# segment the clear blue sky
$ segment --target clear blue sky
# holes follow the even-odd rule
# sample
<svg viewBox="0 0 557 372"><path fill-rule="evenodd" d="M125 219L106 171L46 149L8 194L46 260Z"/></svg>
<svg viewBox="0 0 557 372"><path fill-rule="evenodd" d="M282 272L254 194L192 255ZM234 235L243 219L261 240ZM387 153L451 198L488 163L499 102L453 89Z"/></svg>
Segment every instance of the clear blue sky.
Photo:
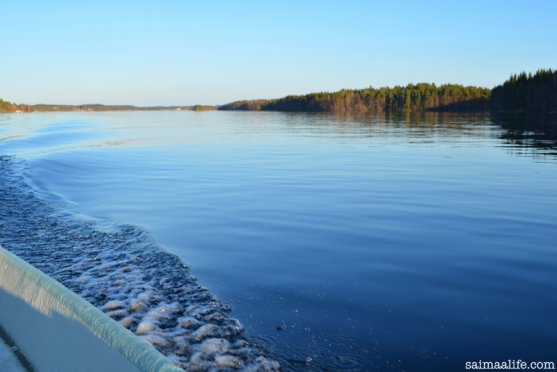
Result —
<svg viewBox="0 0 557 372"><path fill-rule="evenodd" d="M67 1L20 0L3 2L0 9L0 97L20 103L103 103L148 105L153 104L217 104L245 98L266 98L317 91L423 82L472 84L491 87L504 80L512 73L557 66L557 0L378 1L274 0L246 1L125 0Z"/></svg>

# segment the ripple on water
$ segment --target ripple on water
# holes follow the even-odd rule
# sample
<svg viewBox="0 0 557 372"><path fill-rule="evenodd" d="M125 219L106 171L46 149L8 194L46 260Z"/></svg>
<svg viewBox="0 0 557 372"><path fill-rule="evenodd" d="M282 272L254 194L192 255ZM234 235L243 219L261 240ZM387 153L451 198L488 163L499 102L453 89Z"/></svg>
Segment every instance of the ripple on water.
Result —
<svg viewBox="0 0 557 372"><path fill-rule="evenodd" d="M229 316L230 307L221 303L210 291L200 285L191 275L189 269L179 258L160 249L147 232L137 227L124 225L110 230L98 230L92 221L85 221L60 213L37 196L24 181L22 174L25 163L12 157L0 156L0 240L5 248L13 252L78 294L148 342L178 365L188 370L233 369L275 371L280 369L279 363L267 357L262 347L250 343L243 334L244 328L238 320Z"/></svg>

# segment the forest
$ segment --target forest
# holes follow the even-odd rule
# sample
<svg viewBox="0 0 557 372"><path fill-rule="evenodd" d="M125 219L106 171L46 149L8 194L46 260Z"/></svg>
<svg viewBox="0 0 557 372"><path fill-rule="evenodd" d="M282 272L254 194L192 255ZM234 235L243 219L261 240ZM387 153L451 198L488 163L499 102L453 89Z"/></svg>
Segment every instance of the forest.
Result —
<svg viewBox="0 0 557 372"><path fill-rule="evenodd" d="M326 112L402 112L431 111L468 111L477 112L482 111L503 112L535 112L540 113L557 112L557 71L541 69L534 74L523 73L511 76L507 81L491 90L487 88L449 84L438 86L434 84L423 83L404 86L387 87L356 90L343 90L331 93L325 92L296 96L289 96L279 99L238 101L218 107L222 110L252 110Z"/></svg>
<svg viewBox="0 0 557 372"><path fill-rule="evenodd" d="M534 74L522 72L511 76L508 80L492 89L480 87L450 84L438 85L427 83L409 84L404 86L358 89L346 89L335 92L324 92L301 95L292 95L277 99L243 100L219 106L200 105L188 106L160 106L142 107L127 105L102 105L98 104L82 105L48 105L44 104L34 105L16 104L0 99L0 112L61 111L116 111L155 110L191 110L195 111L222 110L317 112L357 113L374 112L418 112L425 111L480 112L484 111L501 112L535 112L540 113L557 112L557 70L541 69Z"/></svg>
<svg viewBox="0 0 557 372"><path fill-rule="evenodd" d="M493 89L491 93L491 104L492 110L502 112L540 112L545 113L550 112L557 113L557 70L545 69L540 69L534 74L524 72L517 75L512 75L507 81Z"/></svg>
<svg viewBox="0 0 557 372"><path fill-rule="evenodd" d="M0 112L51 112L80 111L145 111L168 110L179 110L205 111L217 109L216 107L203 105L185 106L144 106L122 105L108 105L96 104L74 105L39 104L34 105L16 104L0 99Z"/></svg>
<svg viewBox="0 0 557 372"><path fill-rule="evenodd" d="M220 110L261 110L284 111L333 112L388 112L437 110L438 111L483 111L489 109L489 102L490 90L486 88L448 84L439 86L425 83L402 86L375 88L371 87L366 89L354 90L343 90L332 93L325 92L296 96L288 96L283 98L270 100L240 101L221 106Z"/></svg>
<svg viewBox="0 0 557 372"><path fill-rule="evenodd" d="M33 111L30 105L18 105L4 100L0 98L0 112L15 112L19 111L24 112L28 112Z"/></svg>

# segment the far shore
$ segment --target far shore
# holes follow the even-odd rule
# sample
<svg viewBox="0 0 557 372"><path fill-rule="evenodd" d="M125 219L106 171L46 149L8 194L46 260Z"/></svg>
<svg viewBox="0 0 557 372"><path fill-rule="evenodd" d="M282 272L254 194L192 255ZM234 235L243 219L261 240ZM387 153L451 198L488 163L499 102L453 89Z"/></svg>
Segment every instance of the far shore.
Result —
<svg viewBox="0 0 557 372"><path fill-rule="evenodd" d="M438 85L431 83L410 84L403 86L357 89L345 89L335 92L321 92L302 95L292 95L276 99L241 100L221 105L157 106L111 105L95 104L73 105L43 104L30 105L13 103L0 99L0 112L51 112L132 111L150 111L173 110L203 111L224 110L249 111L318 112L344 113L423 112L431 111L438 112L521 112L552 113L557 112L557 70L541 69L534 74L521 73L512 75L508 80L492 89L482 87L453 84Z"/></svg>

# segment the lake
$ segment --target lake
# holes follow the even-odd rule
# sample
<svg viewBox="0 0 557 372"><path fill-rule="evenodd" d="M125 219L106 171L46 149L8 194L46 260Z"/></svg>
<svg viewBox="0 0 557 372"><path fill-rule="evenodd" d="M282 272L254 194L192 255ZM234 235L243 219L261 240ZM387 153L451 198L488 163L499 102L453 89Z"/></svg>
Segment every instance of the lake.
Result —
<svg viewBox="0 0 557 372"><path fill-rule="evenodd" d="M0 114L0 153L21 164L20 175L36 196L61 213L92 223L100 230L131 224L147 231L160 248L178 256L205 287L233 309L231 314L245 326L247 337L288 370L463 371L465 361L521 359L528 361L557 361L557 120L516 116L496 118L483 114L440 114L345 116L318 114L260 112L157 112L56 113ZM4 237L9 237L9 221Z"/></svg>

